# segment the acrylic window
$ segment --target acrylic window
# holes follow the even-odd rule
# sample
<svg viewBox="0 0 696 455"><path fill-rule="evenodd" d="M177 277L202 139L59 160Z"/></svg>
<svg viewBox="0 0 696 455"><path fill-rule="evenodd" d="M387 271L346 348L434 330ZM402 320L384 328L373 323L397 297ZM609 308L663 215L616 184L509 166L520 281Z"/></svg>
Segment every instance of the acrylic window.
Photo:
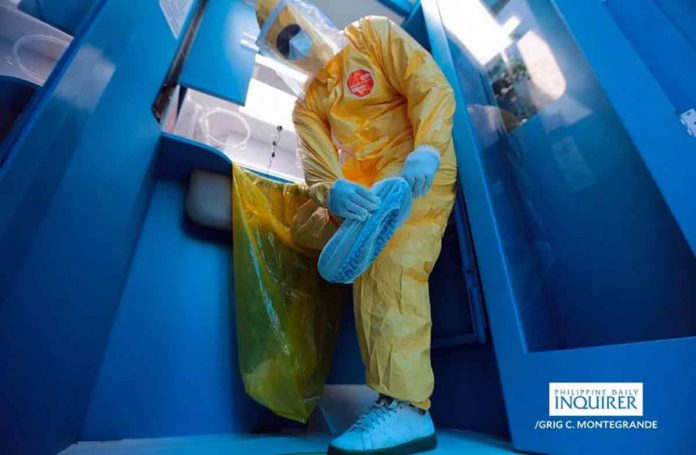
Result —
<svg viewBox="0 0 696 455"><path fill-rule="evenodd" d="M478 147L478 151L528 348L533 351L572 348L691 336L696 335L696 260L633 142L553 3L548 0L441 0L439 4L455 68ZM626 314L631 314L631 324L626 324Z"/></svg>

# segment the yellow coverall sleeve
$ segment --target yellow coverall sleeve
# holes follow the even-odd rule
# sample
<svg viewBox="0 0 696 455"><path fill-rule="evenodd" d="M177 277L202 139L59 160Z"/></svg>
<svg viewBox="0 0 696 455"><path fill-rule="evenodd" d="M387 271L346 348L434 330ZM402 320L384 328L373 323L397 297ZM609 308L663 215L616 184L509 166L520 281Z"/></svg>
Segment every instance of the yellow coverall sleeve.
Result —
<svg viewBox="0 0 696 455"><path fill-rule="evenodd" d="M338 158L338 153L331 139L330 127L327 120L321 116L309 97L302 101L297 101L293 113L293 120L298 136L299 145L306 182L309 187L309 195L320 207L326 207L329 190L335 181L342 177L341 167Z"/></svg>
<svg viewBox="0 0 696 455"><path fill-rule="evenodd" d="M386 77L393 87L407 99L409 118L414 131L414 148L423 145L429 145L436 148L442 156L451 145L451 136L455 103L453 91L450 85L431 55L419 43L400 27L386 17L368 17L360 20L360 27L363 32L363 45L380 64Z"/></svg>

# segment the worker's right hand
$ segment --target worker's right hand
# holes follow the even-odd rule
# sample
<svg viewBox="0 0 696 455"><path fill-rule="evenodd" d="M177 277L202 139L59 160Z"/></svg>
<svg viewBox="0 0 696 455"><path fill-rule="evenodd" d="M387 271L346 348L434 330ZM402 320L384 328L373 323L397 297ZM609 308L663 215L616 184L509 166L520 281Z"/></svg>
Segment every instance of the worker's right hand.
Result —
<svg viewBox="0 0 696 455"><path fill-rule="evenodd" d="M374 195L366 188L362 186L344 179L339 179L332 186L329 193L327 207L331 213L347 220L365 221L370 213L374 212L379 206L381 202L379 198Z"/></svg>

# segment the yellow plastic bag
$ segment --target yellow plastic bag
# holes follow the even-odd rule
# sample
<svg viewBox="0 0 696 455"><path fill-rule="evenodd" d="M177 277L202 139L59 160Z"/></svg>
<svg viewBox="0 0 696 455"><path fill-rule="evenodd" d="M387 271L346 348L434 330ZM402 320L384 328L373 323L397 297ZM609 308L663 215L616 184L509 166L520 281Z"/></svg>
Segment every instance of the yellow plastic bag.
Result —
<svg viewBox="0 0 696 455"><path fill-rule="evenodd" d="M342 304L345 300L345 288L329 284L320 278L316 266L320 246L336 231L324 209L307 207L308 193L303 185L281 183L267 179L235 166L233 170L232 201L233 223L233 260L239 363L246 392L254 399L279 415L295 420L305 422L315 408L329 372L339 328Z"/></svg>

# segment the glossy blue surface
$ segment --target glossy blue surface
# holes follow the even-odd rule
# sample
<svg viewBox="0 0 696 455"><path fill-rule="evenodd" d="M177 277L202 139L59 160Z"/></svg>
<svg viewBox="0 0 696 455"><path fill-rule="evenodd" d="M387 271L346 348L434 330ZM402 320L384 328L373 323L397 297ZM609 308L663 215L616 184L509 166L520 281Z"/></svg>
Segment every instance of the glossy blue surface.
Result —
<svg viewBox="0 0 696 455"><path fill-rule="evenodd" d="M250 399L244 395L237 369L231 286L231 245L207 239L205 233L197 233L184 218L186 181L162 179L157 181L146 219L110 336L80 439L85 441L211 433L220 433L249 430L253 419L245 409L250 408Z"/></svg>
<svg viewBox="0 0 696 455"><path fill-rule="evenodd" d="M696 3L690 0L655 0L656 5L660 8L663 14L673 23L675 28L694 46L696 46L696 30L693 26L696 22Z"/></svg>
<svg viewBox="0 0 696 455"><path fill-rule="evenodd" d="M414 6L409 14L401 25L401 27L405 30L421 44L426 49L430 52L430 43L428 39L423 13L419 0Z"/></svg>
<svg viewBox="0 0 696 455"><path fill-rule="evenodd" d="M0 364L0 452L13 454L54 453L77 440L114 315L121 296L151 190L150 178L161 130L150 109L177 47L156 2L147 2L135 10L129 0L110 0L98 11L67 52L26 117L0 172Z"/></svg>
<svg viewBox="0 0 696 455"><path fill-rule="evenodd" d="M155 187L118 309L80 438L87 441L267 430L275 429L282 421L245 396L238 372L234 324L231 251L231 234L218 232L193 224L186 219L184 206L189 173L196 168L229 175L230 163L218 150L164 133L158 156L154 179Z"/></svg>
<svg viewBox="0 0 696 455"><path fill-rule="evenodd" d="M577 2L573 0L556 0L555 4L583 52L594 73L652 176L692 250L696 252L696 216L691 195L696 191L696 182L692 171L696 166L696 141L681 124L674 104L649 68L660 63L644 59L622 31L604 2ZM674 65L689 68L694 62L675 55ZM693 94L693 83L688 93Z"/></svg>
<svg viewBox="0 0 696 455"><path fill-rule="evenodd" d="M198 32L180 77L180 83L185 86L242 105L244 104L255 58L255 51L240 44L243 40L254 45L253 39L259 33L254 9L242 0L209 0ZM252 36L251 40L246 36Z"/></svg>
<svg viewBox="0 0 696 455"><path fill-rule="evenodd" d="M536 53L528 65L533 78L536 65L557 66L557 78L534 93L535 85L515 81L515 100L508 94L497 99L492 88L498 71L468 58L466 43L458 45L457 30L449 30L450 48L475 133L508 268L529 350L559 349L696 335L696 308L690 302L696 301L696 260L621 122L550 2L536 1L526 6L522 1L499 12L502 23L510 16L526 17L518 31L518 49L525 55L532 42ZM497 105L509 111L503 114L523 117L525 108L537 110L507 135L504 122L495 118ZM626 314L638 310L626 325ZM515 50L507 50L513 59Z"/></svg>
<svg viewBox="0 0 696 455"><path fill-rule="evenodd" d="M403 16L408 16L411 12L413 8L413 4L408 0L377 0L397 13Z"/></svg>
<svg viewBox="0 0 696 455"><path fill-rule="evenodd" d="M298 434L294 435L214 435L191 437L121 441L116 441L100 444L91 444L87 443L77 444L64 451L60 455L147 455L155 453L159 455L227 455L231 454L288 455L319 455L324 454L331 439L329 435L321 434ZM501 455L515 453L507 442L485 435L454 430L438 431L438 446L436 450L427 453L433 455L459 455L463 453L475 455Z"/></svg>
<svg viewBox="0 0 696 455"><path fill-rule="evenodd" d="M669 98L676 112L682 113L696 106L696 90L692 87L696 76L696 2L689 0L676 1L672 0L615 0L607 3L607 8L612 17L635 50L646 64L650 71ZM674 10L678 15L670 17L667 13ZM685 27L691 18L691 27Z"/></svg>
<svg viewBox="0 0 696 455"><path fill-rule="evenodd" d="M455 87L458 107L455 119L455 138L460 170L504 393L514 446L519 449L545 453L687 453L696 442L689 427L693 421L690 409L696 396L691 385L696 377L696 316L693 308L694 256L684 237L694 233L669 211L642 158L647 153L661 153L663 148L637 150L638 139L626 125L621 105L607 95L598 70L583 63L586 47L579 51L549 1L510 2L511 7L529 6L529 12L515 11L522 22L516 36L521 37L530 30L536 32L535 57L546 62L544 75L555 72L547 57L550 51L564 80L563 90L555 92L555 99L543 99L526 115L524 101L496 98L496 90L477 58L463 45L465 38L456 34L462 27L445 30L441 26L463 17L452 12L454 1L422 2L434 55ZM658 431L534 431L536 420L548 420L548 382L602 382L643 381L645 389L645 419L659 420ZM520 124L503 123L495 104L503 105L527 121ZM591 14L571 28L575 34L597 32ZM649 133L668 142L676 129L657 126ZM662 103L648 105L655 116L665 118L675 111L660 111ZM649 76L643 66L641 74L624 85ZM535 28L525 24L530 16L537 21ZM617 43L603 43L604 51Z"/></svg>

